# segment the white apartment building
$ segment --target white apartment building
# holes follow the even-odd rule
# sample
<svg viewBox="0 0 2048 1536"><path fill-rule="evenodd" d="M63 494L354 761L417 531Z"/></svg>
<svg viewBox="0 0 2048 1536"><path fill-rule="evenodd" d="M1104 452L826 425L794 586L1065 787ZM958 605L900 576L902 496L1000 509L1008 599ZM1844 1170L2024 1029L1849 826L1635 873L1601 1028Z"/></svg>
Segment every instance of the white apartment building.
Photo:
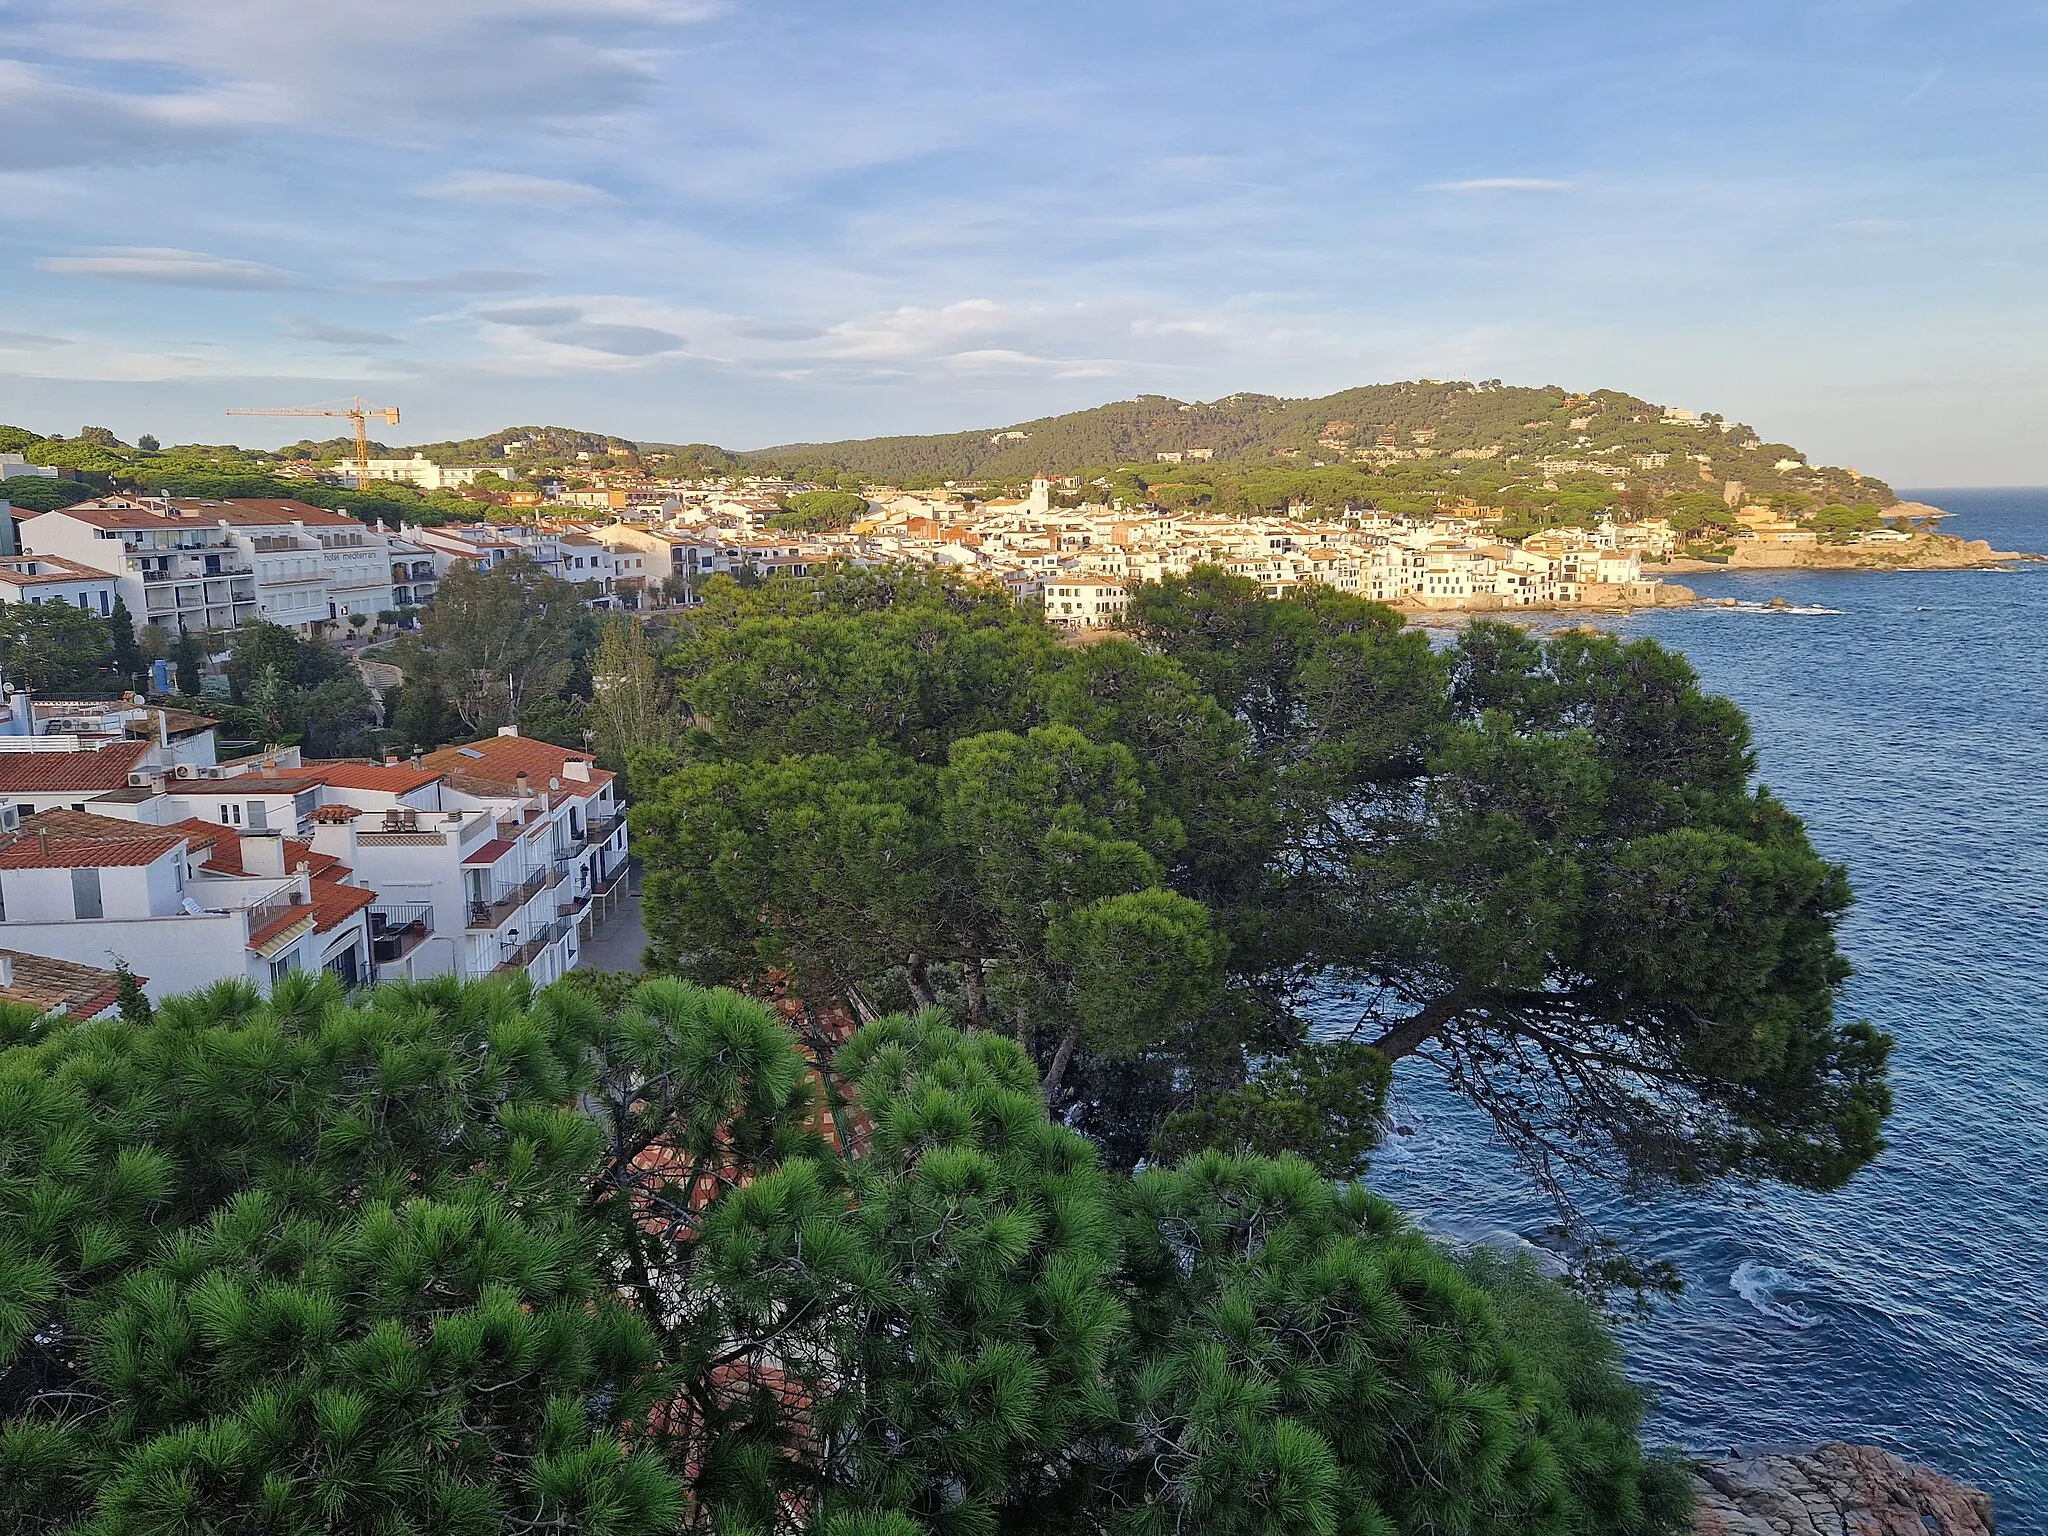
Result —
<svg viewBox="0 0 2048 1536"><path fill-rule="evenodd" d="M385 549L390 565L393 604L397 609L430 605L438 591L438 571L433 553L423 544L399 535L386 535Z"/></svg>
<svg viewBox="0 0 2048 1536"><path fill-rule="evenodd" d="M107 498L29 517L20 526L27 553L54 556L113 574L119 594L138 626L154 623L175 635L189 630L233 629L259 615L253 565L226 522L189 516L177 509L127 498Z"/></svg>
<svg viewBox="0 0 2048 1536"><path fill-rule="evenodd" d="M395 606L387 532L345 515L287 499L224 500L107 498L30 518L21 533L30 554L53 556L91 569L97 556L138 625L155 623L174 634L203 629L231 630L258 618L315 634L356 614L371 616Z"/></svg>
<svg viewBox="0 0 2048 1536"><path fill-rule="evenodd" d="M464 489L473 484L481 474L503 475L503 470L487 466L452 467L434 464L416 453L410 458L369 460L363 476L369 482L407 482L427 491ZM358 466L351 460L336 463L334 472L353 485L358 477Z"/></svg>
<svg viewBox="0 0 2048 1536"><path fill-rule="evenodd" d="M1043 582L1044 610L1049 620L1066 628L1116 628L1129 604L1129 591L1119 582L1091 576L1064 576Z"/></svg>
<svg viewBox="0 0 2048 1536"><path fill-rule="evenodd" d="M248 979L264 989L288 973L325 965L351 983L366 977L368 964L367 924L362 916L375 894L350 883L350 871L323 859L316 875L313 850L280 836L240 835L205 826L153 826L81 811L51 810L25 818L0 847L0 933L12 950L105 969L124 962L141 977L152 997L190 991L223 979Z"/></svg>
<svg viewBox="0 0 2048 1536"><path fill-rule="evenodd" d="M118 579L111 573L53 555L0 556L0 604L21 603L32 605L67 604L104 619L110 617L119 588Z"/></svg>

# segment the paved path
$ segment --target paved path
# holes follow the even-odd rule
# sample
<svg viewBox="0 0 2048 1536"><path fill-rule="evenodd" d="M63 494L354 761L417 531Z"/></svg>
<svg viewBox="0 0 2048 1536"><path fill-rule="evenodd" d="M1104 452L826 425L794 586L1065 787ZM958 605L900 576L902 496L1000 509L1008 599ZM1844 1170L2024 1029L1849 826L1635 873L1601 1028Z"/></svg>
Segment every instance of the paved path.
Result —
<svg viewBox="0 0 2048 1536"><path fill-rule="evenodd" d="M621 899L614 914L597 934L581 946L579 968L597 970L640 970L643 951L647 942L641 919L641 896L635 891Z"/></svg>

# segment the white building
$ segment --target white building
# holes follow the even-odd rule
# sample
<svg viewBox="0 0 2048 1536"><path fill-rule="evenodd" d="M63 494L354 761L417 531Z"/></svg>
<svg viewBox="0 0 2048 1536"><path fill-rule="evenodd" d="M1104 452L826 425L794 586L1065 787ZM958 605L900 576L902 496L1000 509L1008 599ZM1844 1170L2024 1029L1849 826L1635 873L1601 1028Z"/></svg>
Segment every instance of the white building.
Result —
<svg viewBox="0 0 2048 1536"><path fill-rule="evenodd" d="M502 470L488 466L453 467L435 464L420 454L404 459L373 459L368 461L364 474L368 482L407 482L427 491L464 489L471 485L482 474L502 475ZM351 460L335 464L335 472L352 485L358 480L358 466Z"/></svg>
<svg viewBox="0 0 2048 1536"><path fill-rule="evenodd" d="M224 522L190 517L175 509L128 498L108 498L35 515L21 522L21 538L28 553L58 557L114 575L117 590L138 626L155 623L174 635L188 630L233 629L259 615L254 570L249 557Z"/></svg>
<svg viewBox="0 0 2048 1536"><path fill-rule="evenodd" d="M357 614L373 617L395 606L388 532L349 516L287 499L230 500L106 498L31 517L21 527L27 552L107 571L138 626L154 623L175 634L190 630L232 630L257 618L316 634Z"/></svg>
<svg viewBox="0 0 2048 1536"><path fill-rule="evenodd" d="M1129 594L1121 582L1091 576L1063 576L1043 582L1044 611L1051 622L1072 628L1114 628L1119 624L1129 602Z"/></svg>
<svg viewBox="0 0 2048 1536"><path fill-rule="evenodd" d="M365 978L368 965L367 925L361 915L375 895L350 883L350 872L324 859L316 876L311 849L278 836L239 835L208 827L151 826L85 812L57 809L26 818L0 848L0 931L10 949L105 969L123 963L147 978L152 996L186 992L225 979L248 979L263 989L290 972L326 966L351 983Z"/></svg>
<svg viewBox="0 0 2048 1536"><path fill-rule="evenodd" d="M110 617L120 584L114 574L53 555L0 556L0 604L21 603L33 605L68 604L101 618Z"/></svg>

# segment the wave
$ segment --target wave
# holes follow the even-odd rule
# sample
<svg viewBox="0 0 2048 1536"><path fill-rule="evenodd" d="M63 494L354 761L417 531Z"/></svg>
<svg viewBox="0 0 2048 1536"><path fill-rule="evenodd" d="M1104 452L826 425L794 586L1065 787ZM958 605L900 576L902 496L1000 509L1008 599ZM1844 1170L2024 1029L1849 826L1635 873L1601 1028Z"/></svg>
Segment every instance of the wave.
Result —
<svg viewBox="0 0 2048 1536"><path fill-rule="evenodd" d="M1729 1277L1729 1287L1757 1311L1792 1328L1803 1330L1817 1326L1824 1320L1795 1298L1784 1298L1781 1293L1796 1288L1796 1279L1789 1271L1751 1258L1740 1263Z"/></svg>
<svg viewBox="0 0 2048 1536"><path fill-rule="evenodd" d="M1727 598L1701 599L1700 608L1751 613L1770 613L1794 616L1845 616L1846 611L1815 604L1789 604Z"/></svg>

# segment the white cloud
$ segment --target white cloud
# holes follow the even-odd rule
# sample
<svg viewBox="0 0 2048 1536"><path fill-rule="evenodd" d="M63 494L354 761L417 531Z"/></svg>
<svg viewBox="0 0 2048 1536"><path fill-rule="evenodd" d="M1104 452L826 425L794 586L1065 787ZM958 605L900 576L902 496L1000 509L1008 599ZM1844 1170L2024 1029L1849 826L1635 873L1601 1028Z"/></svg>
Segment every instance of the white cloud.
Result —
<svg viewBox="0 0 2048 1536"><path fill-rule="evenodd" d="M1464 194L1479 194L1495 192L1560 192L1574 189L1577 184L1569 180L1529 177L1487 177L1433 184L1424 190Z"/></svg>
<svg viewBox="0 0 2048 1536"><path fill-rule="evenodd" d="M415 294L455 294L515 291L536 286L543 280L540 274L486 269L469 269L441 275L379 281L367 284L370 289L385 292Z"/></svg>
<svg viewBox="0 0 2048 1536"><path fill-rule="evenodd" d="M299 339L346 346L396 346L404 344L400 338L378 331L334 325L303 315L286 315L279 318L281 325L286 334Z"/></svg>
<svg viewBox="0 0 2048 1536"><path fill-rule="evenodd" d="M288 273L255 262L171 248L147 247L98 247L71 254L38 259L36 267L54 273L113 281L228 290L274 290L300 286L299 280Z"/></svg>
<svg viewBox="0 0 2048 1536"><path fill-rule="evenodd" d="M466 125L502 118L565 118L613 111L650 88L680 29L713 13L713 7L679 0L357 0L348 6L315 6L287 0L24 0L9 32L40 52L105 76L80 98L95 97L102 111L174 111L124 87L124 66L182 73L202 85L196 97L220 123L239 126L300 125L365 138L406 139L427 123ZM55 125L58 135L82 135L64 164L109 157L92 143L97 130L89 120Z"/></svg>
<svg viewBox="0 0 2048 1536"><path fill-rule="evenodd" d="M45 348L70 345L69 338L41 334L0 329L0 350L40 350Z"/></svg>
<svg viewBox="0 0 2048 1536"><path fill-rule="evenodd" d="M615 202L613 195L599 188L575 182L522 174L473 171L452 173L415 189L416 196L442 200L555 207L589 207Z"/></svg>
<svg viewBox="0 0 2048 1536"><path fill-rule="evenodd" d="M87 89L60 81L48 73L16 60L0 58L0 171L37 171L104 162L148 161L211 149L236 132L232 105L218 96L127 94Z"/></svg>

